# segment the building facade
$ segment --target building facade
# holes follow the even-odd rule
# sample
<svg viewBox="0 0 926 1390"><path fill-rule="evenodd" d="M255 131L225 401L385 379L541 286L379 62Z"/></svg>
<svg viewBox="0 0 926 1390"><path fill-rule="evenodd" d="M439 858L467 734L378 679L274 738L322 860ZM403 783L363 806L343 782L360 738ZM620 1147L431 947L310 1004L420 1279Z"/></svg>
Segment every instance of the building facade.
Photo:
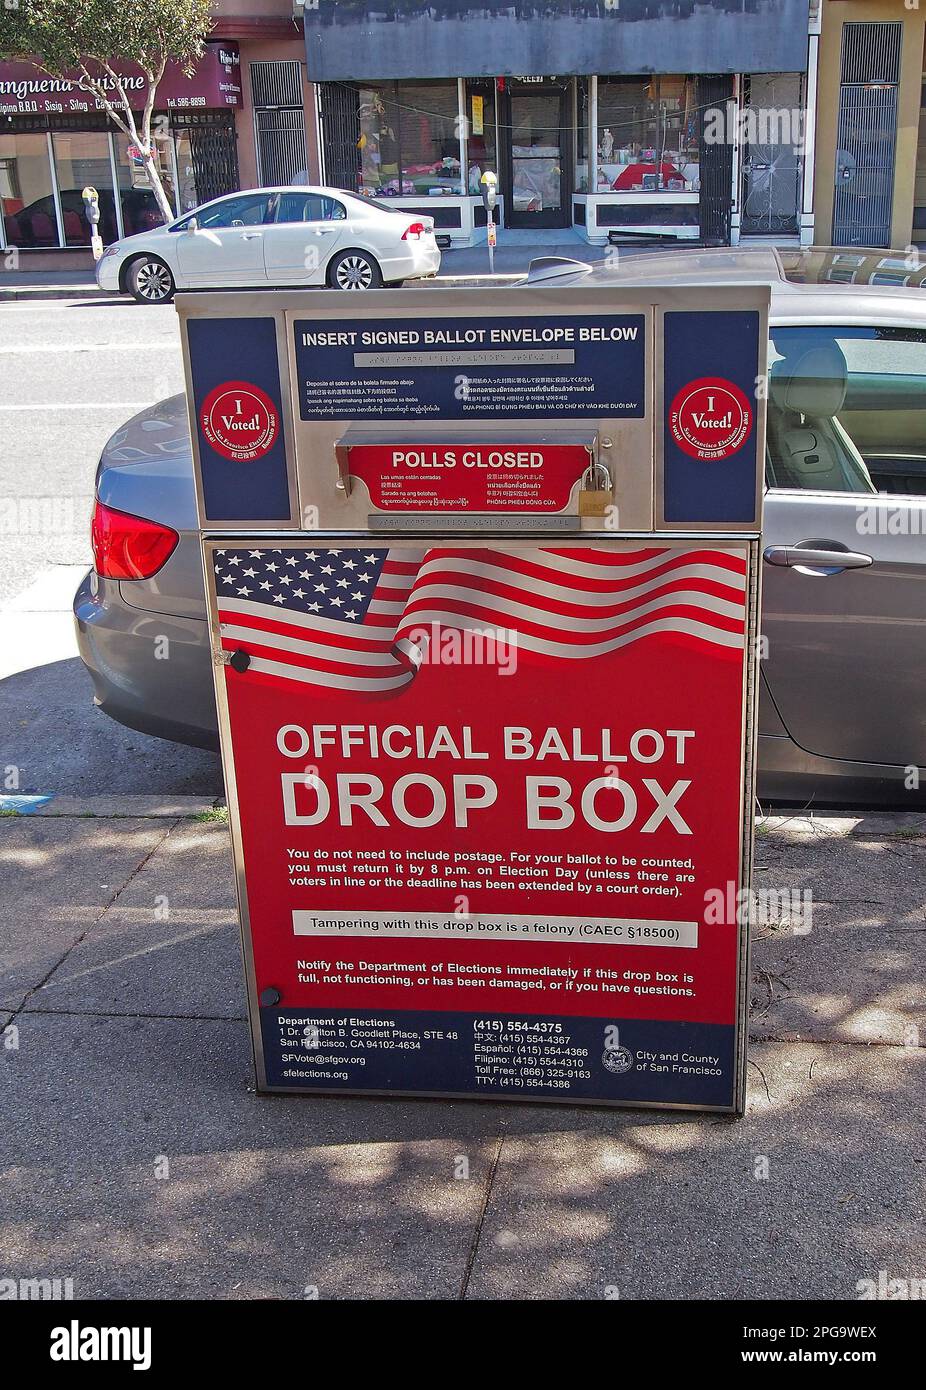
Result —
<svg viewBox="0 0 926 1390"><path fill-rule="evenodd" d="M913 0L828 0L822 5L815 168L816 196L815 240L818 244L903 248L926 241L926 104L924 100L924 29L926 14Z"/></svg>
<svg viewBox="0 0 926 1390"><path fill-rule="evenodd" d="M453 243L471 244L486 234L479 180L487 170L498 176L502 223L509 228L570 230L581 239L602 244L612 235L728 243L750 236L810 242L813 232L813 180L805 154L815 112L813 76L819 29L807 0L544 0L537 3L400 0L304 0L307 71L314 84L322 180L434 216L437 230Z"/></svg>
<svg viewBox="0 0 926 1390"><path fill-rule="evenodd" d="M162 222L144 165L129 137L119 130L90 94L78 88L76 75L55 80L27 62L1 62L0 67L0 192L2 249L16 248L24 264L73 265L89 255L90 232L80 192L92 185L100 194L100 231L106 243ZM153 128L155 153L164 190L177 213L238 185L235 115L242 102L238 46L210 41L192 77L173 64L160 82ZM132 105L144 105L145 78L130 63L115 65Z"/></svg>
<svg viewBox="0 0 926 1390"><path fill-rule="evenodd" d="M295 13L293 0L216 0L215 26L211 37L236 42L241 56L242 102L235 115L240 187L256 187L317 180L320 172L316 143L315 96L307 78L301 8Z"/></svg>
<svg viewBox="0 0 926 1390"><path fill-rule="evenodd" d="M171 66L160 84L153 129L160 176L176 214L241 187L318 178L313 95L306 82L302 22L293 15L292 0L218 0L214 27L204 53L190 77ZM0 254L15 248L20 270L92 266L89 228L80 194L84 186L92 185L100 193L101 233L105 244L162 221L141 160L134 157L131 142L75 81L54 82L32 64L0 61ZM116 65L130 93L140 86L138 71L127 65Z"/></svg>
<svg viewBox="0 0 926 1390"><path fill-rule="evenodd" d="M309 181L333 184L431 215L446 245L473 245L486 237L479 181L488 170L499 179L501 225L597 243L642 237L723 244L764 237L779 243L905 247L926 242L926 109L924 71L926 7L902 0L449 0L217 0L214 31L192 78L169 72L160 91L156 127L162 176L177 212L240 187ZM0 61L0 250L17 247L22 267L90 264L89 233L78 191L89 182L101 192L104 241L144 228L158 214L129 142L83 92L48 88L38 70Z"/></svg>

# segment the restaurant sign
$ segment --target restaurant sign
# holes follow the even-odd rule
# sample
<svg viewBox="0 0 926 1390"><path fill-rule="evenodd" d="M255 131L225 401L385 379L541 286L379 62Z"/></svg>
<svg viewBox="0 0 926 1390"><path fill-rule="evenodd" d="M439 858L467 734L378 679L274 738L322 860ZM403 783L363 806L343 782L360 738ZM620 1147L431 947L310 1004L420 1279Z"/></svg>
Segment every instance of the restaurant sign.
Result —
<svg viewBox="0 0 926 1390"><path fill-rule="evenodd" d="M169 63L158 86L156 105L160 110L239 108L242 103L239 48L236 43L216 42L207 44L189 76L178 63ZM94 94L80 87L80 74L75 70L56 77L46 73L32 63L23 61L0 62L0 115L71 115L103 111L103 104ZM147 79L136 64L115 60L112 65L119 76L131 109L143 110L148 88ZM122 107L123 103L114 79L101 72L101 78L114 105Z"/></svg>

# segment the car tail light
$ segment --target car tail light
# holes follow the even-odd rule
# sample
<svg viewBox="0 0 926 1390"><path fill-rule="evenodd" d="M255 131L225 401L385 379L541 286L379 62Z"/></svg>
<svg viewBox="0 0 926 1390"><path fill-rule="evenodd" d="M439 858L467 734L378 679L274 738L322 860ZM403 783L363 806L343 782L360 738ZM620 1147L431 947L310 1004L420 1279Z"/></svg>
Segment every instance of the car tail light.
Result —
<svg viewBox="0 0 926 1390"><path fill-rule="evenodd" d="M411 224L409 226L403 234L402 240L418 240L421 236L426 235L429 229L425 223L419 221Z"/></svg>
<svg viewBox="0 0 926 1390"><path fill-rule="evenodd" d="M93 513L91 533L95 570L103 577L114 579L146 579L152 577L164 565L179 541L178 533L164 525L110 508L97 499Z"/></svg>

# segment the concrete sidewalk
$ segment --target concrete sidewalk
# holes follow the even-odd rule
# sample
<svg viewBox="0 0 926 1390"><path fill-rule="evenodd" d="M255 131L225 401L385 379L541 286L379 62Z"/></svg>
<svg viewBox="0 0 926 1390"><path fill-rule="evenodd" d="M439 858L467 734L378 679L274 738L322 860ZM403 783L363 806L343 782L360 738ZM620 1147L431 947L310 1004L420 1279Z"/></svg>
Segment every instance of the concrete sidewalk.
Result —
<svg viewBox="0 0 926 1390"><path fill-rule="evenodd" d="M556 256L587 263L594 263L620 256L640 254L641 247L620 248L591 246L577 236L559 233L540 239L537 233L503 231L500 232L494 258L494 269L496 274L522 275L527 272L531 261L537 257ZM443 251L439 278L489 274L489 256L487 244L482 244L474 247Z"/></svg>
<svg viewBox="0 0 926 1390"><path fill-rule="evenodd" d="M112 294L98 289L91 271L12 272L0 270L0 302L38 302L49 299L113 299ZM521 276L526 272L532 259L539 256L557 255L590 263L600 261L615 254L615 248L591 246L576 237L563 242L561 233L552 241L537 241L533 234L513 233L502 230L495 256L495 275L501 277ZM472 248L444 251L438 280L451 282L489 276L488 248L482 245ZM620 247L620 256L639 254L640 248ZM408 282L409 287L426 286L434 281Z"/></svg>
<svg viewBox="0 0 926 1390"><path fill-rule="evenodd" d="M16 271L2 270L0 274L0 302L36 302L52 299L81 299L91 297L106 297L96 284L92 270L64 271Z"/></svg>
<svg viewBox="0 0 926 1390"><path fill-rule="evenodd" d="M0 1245L4 1278L73 1278L75 1297L250 1298L424 1298L643 1298L856 1299L858 1280L923 1274L924 908L926 901L926 816L777 817L760 827L757 886L814 892L813 931L803 936L776 920L756 931L752 965L753 1034L746 1119L466 1102L258 1097L253 1093L226 825L199 801L93 799L46 802L38 815L0 817L0 1027L13 1023L0 1054Z"/></svg>

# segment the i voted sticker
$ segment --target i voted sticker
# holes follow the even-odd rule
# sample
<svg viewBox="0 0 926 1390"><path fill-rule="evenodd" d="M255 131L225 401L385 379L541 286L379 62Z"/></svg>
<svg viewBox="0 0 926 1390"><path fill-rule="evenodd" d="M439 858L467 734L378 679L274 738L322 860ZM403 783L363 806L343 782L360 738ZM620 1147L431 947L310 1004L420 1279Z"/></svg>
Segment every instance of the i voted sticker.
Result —
<svg viewBox="0 0 926 1390"><path fill-rule="evenodd" d="M263 389L251 383L231 380L216 387L207 395L199 415L203 433L213 449L226 458L235 461L254 461L266 455L272 448L278 436L280 425L279 414L273 401Z"/></svg>
<svg viewBox="0 0 926 1390"><path fill-rule="evenodd" d="M723 460L735 453L750 436L754 421L753 409L745 393L731 381L721 378L702 378L689 383L676 394L669 411L669 425L672 436L679 447L691 457L702 460Z"/></svg>

